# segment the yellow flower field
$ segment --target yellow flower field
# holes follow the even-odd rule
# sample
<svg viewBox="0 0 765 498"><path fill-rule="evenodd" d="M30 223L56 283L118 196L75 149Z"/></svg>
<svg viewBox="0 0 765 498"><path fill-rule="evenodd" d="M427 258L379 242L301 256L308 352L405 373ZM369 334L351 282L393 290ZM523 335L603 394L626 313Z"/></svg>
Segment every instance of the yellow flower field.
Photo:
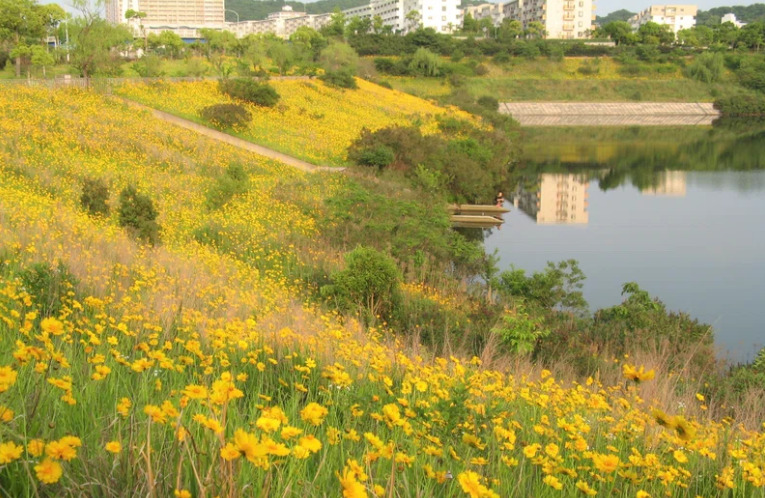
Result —
<svg viewBox="0 0 765 498"><path fill-rule="evenodd" d="M560 380L550 372L501 371L483 367L479 359L435 358L413 354L385 328L368 329L306 301L297 277L301 267L332 256L317 244L322 199L343 184L338 176L311 176L167 125L111 99L87 92L13 88L0 94L0 287L0 487L9 496L445 496L765 496L765 426L745 427L732 420L717 421L694 417L692 406L660 406L650 398L653 387L664 381L652 366L620 362L624 376L613 382ZM112 205L120 188L131 182L156 200L164 243L158 247L140 246L117 226L116 214L94 219L79 207L81 179L102 176L111 183ZM216 212L204 208L205 192L231 163L242 164L251 182L249 190ZM198 229L213 225L226 232L227 246L198 242ZM411 282L404 290L449 306L453 299ZM48 262L54 270L40 273L38 264Z"/></svg>
<svg viewBox="0 0 765 498"><path fill-rule="evenodd" d="M275 80L270 82L282 98L274 108L268 108L246 105L254 117L247 129L236 133L243 138L294 156L315 164L344 165L346 149L357 138L364 127L374 130L393 125L419 125L425 134L435 132L437 128L436 117L447 114L471 120L470 115L456 109L445 109L425 100L397 91L389 90L364 80L357 80L359 90L345 90L332 88L317 80L300 79L296 80ZM229 96L219 93L216 81L175 83L125 84L114 91L119 95L180 116L201 121L198 112L206 106L233 101Z"/></svg>

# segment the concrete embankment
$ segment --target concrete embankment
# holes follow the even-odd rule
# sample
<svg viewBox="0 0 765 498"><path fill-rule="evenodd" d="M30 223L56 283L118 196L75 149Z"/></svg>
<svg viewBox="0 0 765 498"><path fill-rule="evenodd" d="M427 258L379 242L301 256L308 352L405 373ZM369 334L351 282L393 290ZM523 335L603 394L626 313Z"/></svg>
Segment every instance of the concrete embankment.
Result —
<svg viewBox="0 0 765 498"><path fill-rule="evenodd" d="M710 125L720 114L711 103L572 103L553 102L536 103L526 102L522 103L500 103L500 112L511 114L522 126L627 126L631 125L654 126L689 125Z"/></svg>

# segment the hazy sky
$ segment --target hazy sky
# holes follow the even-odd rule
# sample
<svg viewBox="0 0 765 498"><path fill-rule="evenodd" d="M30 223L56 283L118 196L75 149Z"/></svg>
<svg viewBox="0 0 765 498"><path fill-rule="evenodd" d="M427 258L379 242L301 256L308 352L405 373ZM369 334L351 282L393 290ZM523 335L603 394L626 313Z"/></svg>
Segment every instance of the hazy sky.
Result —
<svg viewBox="0 0 765 498"><path fill-rule="evenodd" d="M637 12L642 10L653 4L667 4L674 3L667 0L634 0L626 2L622 0L596 0L596 14L602 16L616 10L625 9L633 12ZM702 0L690 1L674 0L675 3L698 5L699 9L706 10L716 7L740 5L751 5L755 3L761 3L762 1L733 0L729 1L719 0Z"/></svg>

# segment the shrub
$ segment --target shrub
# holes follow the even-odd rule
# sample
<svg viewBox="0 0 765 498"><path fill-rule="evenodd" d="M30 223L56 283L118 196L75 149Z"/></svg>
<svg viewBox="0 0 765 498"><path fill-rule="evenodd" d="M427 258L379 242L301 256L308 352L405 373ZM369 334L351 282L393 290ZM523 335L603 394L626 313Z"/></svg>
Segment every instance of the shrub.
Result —
<svg viewBox="0 0 765 498"><path fill-rule="evenodd" d="M43 317L58 315L62 307L61 298L76 287L78 281L60 260L55 268L49 262L36 263L25 269L20 274L20 278L25 288L39 308Z"/></svg>
<svg viewBox="0 0 765 498"><path fill-rule="evenodd" d="M121 191L119 200L120 202L118 210L120 226L125 227L134 236L140 240L148 243L154 245L160 242L160 226L157 222L158 212L154 206L153 202L148 196L138 193L134 186L130 185Z"/></svg>
<svg viewBox="0 0 765 498"><path fill-rule="evenodd" d="M490 96L482 96L477 99L478 106L479 105L485 109L492 111L497 111L499 108L499 104L498 100L494 97Z"/></svg>
<svg viewBox="0 0 765 498"><path fill-rule="evenodd" d="M379 170L392 164L395 159L395 153L391 148L384 145L379 145L374 147L360 151L357 160L358 164L368 166L377 167Z"/></svg>
<svg viewBox="0 0 765 498"><path fill-rule="evenodd" d="M204 119L210 122L215 126L222 129L235 128L244 126L252 120L252 115L247 109L237 104L217 104L203 108L200 112L200 116Z"/></svg>
<svg viewBox="0 0 765 498"><path fill-rule="evenodd" d="M222 207L232 199L236 195L240 195L246 192L249 188L249 178L241 165L237 164L231 164L224 173L206 193L206 207L212 210L218 209Z"/></svg>
<svg viewBox="0 0 765 498"><path fill-rule="evenodd" d="M339 308L343 310L350 310L355 306L369 321L374 322L376 318L387 315L392 309L398 297L399 285L402 279L395 260L386 254L373 249L360 246L345 255L346 268L336 272L331 275L332 284L323 287L321 291L325 296L334 298Z"/></svg>
<svg viewBox="0 0 765 498"><path fill-rule="evenodd" d="M482 64L480 64L476 66L474 71L477 76L483 76L488 74L489 73L489 69L486 65Z"/></svg>
<svg viewBox="0 0 765 498"><path fill-rule="evenodd" d="M142 77L146 78L162 76L164 74L161 69L162 59L156 55L152 54L148 54L132 64L132 68Z"/></svg>
<svg viewBox="0 0 765 498"><path fill-rule="evenodd" d="M8 59L9 59L9 55L8 53L4 51L0 51L0 71L4 70Z"/></svg>
<svg viewBox="0 0 765 498"><path fill-rule="evenodd" d="M108 204L109 194L109 189L105 182L101 179L96 179L86 178L83 182L83 190L80 198L80 202L83 208L87 210L91 215L98 216L108 216L110 209Z"/></svg>
<svg viewBox="0 0 765 498"><path fill-rule="evenodd" d="M685 73L686 77L706 83L712 83L717 81L722 77L724 69L724 58L722 54L718 53L711 53L707 52L700 55L686 68Z"/></svg>
<svg viewBox="0 0 765 498"><path fill-rule="evenodd" d="M714 107L720 111L723 116L765 116L765 95L758 95L738 94L719 98L714 102Z"/></svg>
<svg viewBox="0 0 765 498"><path fill-rule="evenodd" d="M235 99L241 100L263 107L272 107L276 105L280 99L280 97L276 90L270 85L266 83L261 83L249 78L238 78L234 79L219 80L219 91Z"/></svg>
<svg viewBox="0 0 765 498"><path fill-rule="evenodd" d="M328 85L341 88L354 89L359 88L354 77L351 73L343 70L337 71L329 71L319 77L323 81Z"/></svg>

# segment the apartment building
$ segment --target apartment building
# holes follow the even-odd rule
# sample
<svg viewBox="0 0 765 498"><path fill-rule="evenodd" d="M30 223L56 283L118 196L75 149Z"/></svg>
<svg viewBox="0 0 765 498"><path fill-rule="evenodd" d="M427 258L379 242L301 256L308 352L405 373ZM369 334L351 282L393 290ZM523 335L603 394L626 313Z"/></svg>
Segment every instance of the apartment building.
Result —
<svg viewBox="0 0 765 498"><path fill-rule="evenodd" d="M431 28L440 33L450 33L461 26L461 12L459 8L459 0L372 0L370 4L342 11L349 18L355 17L373 19L378 16L382 19L384 25L392 28L393 32L404 34L422 27ZM407 19L408 14L416 12L416 18Z"/></svg>
<svg viewBox="0 0 765 498"><path fill-rule="evenodd" d="M721 18L721 24L723 24L727 22L731 22L733 24L738 28L742 28L747 24L737 20L736 15L733 13L729 13L724 15Z"/></svg>
<svg viewBox="0 0 765 498"><path fill-rule="evenodd" d="M588 202L589 192L589 183L573 174L541 174L539 178L535 189L527 190L520 188L512 195L513 204L528 215L539 224L589 224Z"/></svg>
<svg viewBox="0 0 765 498"><path fill-rule="evenodd" d="M642 11L628 20L633 29L636 30L641 26L649 22L653 22L662 25L668 25L676 35L682 29L689 29L695 26L698 9L697 5L677 5L653 5Z"/></svg>
<svg viewBox="0 0 765 498"><path fill-rule="evenodd" d="M547 38L562 39L581 39L588 38L592 29L592 23L595 19L593 0L514 0L509 2L494 4L490 3L467 7L464 11L464 15L469 14L476 20L490 18L495 26L499 25L506 19L519 21L525 29L533 22L540 22L544 27Z"/></svg>
<svg viewBox="0 0 765 498"><path fill-rule="evenodd" d="M223 29L225 25L225 9L224 0L107 0L106 5L106 20L114 24L122 23L127 24L132 28L136 35L156 33L167 30L173 31L185 38L194 38L199 37L199 30L204 28L215 29ZM130 9L145 13L146 17L139 19L125 20L125 13Z"/></svg>
<svg viewBox="0 0 765 498"><path fill-rule="evenodd" d="M289 6L284 6L281 11L269 14L266 20L232 22L226 23L226 29L233 32L238 39L251 34L264 34L271 33L282 38L288 38L299 28L304 26L317 30L326 25L331 21L331 13L315 15L308 14L305 12L295 11Z"/></svg>

